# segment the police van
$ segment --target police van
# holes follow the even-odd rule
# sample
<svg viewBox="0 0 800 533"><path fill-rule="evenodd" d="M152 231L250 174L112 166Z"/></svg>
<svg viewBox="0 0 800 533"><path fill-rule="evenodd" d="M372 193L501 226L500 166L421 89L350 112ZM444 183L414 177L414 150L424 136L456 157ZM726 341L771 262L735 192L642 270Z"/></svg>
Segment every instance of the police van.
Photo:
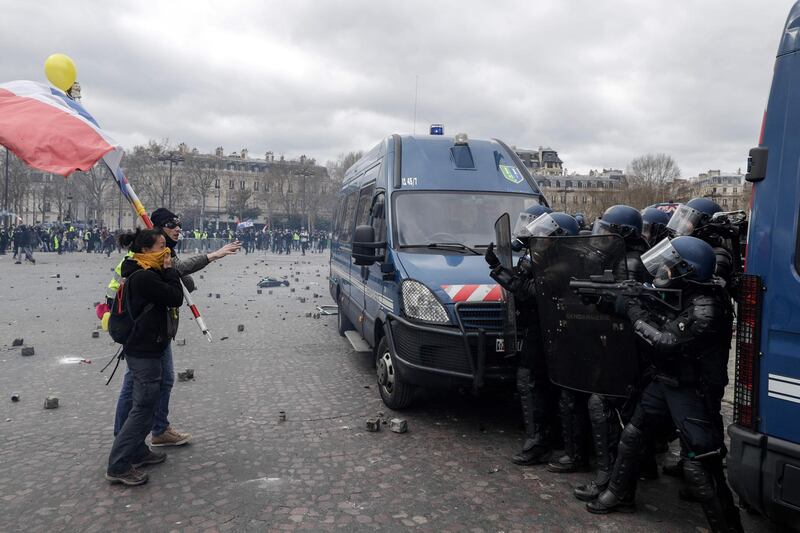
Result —
<svg viewBox="0 0 800 533"><path fill-rule="evenodd" d="M800 529L800 178L800 100L797 96L797 88L800 84L800 1L791 9L779 47L768 104L763 119L759 146L750 151L746 180L753 183L753 191L745 273L740 283L737 321L736 368L734 391L734 422L728 429L732 445L727 461L729 482L745 507L758 511L787 526Z"/></svg>
<svg viewBox="0 0 800 533"><path fill-rule="evenodd" d="M515 347L506 347L503 341L504 293L489 276L489 269L482 255L494 237L494 221L504 213L517 214L533 204L547 204L538 187L517 154L500 140L470 140L464 133L453 137L433 136L402 136L394 134L384 139L347 170L338 198L333 231L330 266L330 293L339 306L339 333L348 338L356 350L373 353L380 393L385 405L397 409L408 406L417 386L471 386L478 388L489 382L512 381L517 364Z"/></svg>

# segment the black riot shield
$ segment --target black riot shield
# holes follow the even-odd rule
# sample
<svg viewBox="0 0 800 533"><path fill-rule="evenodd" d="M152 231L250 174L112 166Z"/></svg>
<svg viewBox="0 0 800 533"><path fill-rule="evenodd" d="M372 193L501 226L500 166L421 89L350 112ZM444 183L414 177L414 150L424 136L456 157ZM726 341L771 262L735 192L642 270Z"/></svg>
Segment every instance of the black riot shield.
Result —
<svg viewBox="0 0 800 533"><path fill-rule="evenodd" d="M624 241L616 235L589 236L571 237L535 237L530 239L530 249L536 279L538 312L551 381L560 386L584 392L623 397L629 395L629 386L636 383L639 372L639 361L633 329L626 317L617 317L612 314L614 305L609 303L585 303L569 286L570 279L589 279L590 275L602 274L606 270L611 270L618 281L627 278Z"/></svg>
<svg viewBox="0 0 800 533"><path fill-rule="evenodd" d="M511 244L511 237L510 218L508 213L505 213L499 217L495 223L495 233L496 253L503 267L513 270L513 260ZM503 289L504 296L505 310L503 329L503 348L505 353L514 353L517 348L516 312L514 298Z"/></svg>

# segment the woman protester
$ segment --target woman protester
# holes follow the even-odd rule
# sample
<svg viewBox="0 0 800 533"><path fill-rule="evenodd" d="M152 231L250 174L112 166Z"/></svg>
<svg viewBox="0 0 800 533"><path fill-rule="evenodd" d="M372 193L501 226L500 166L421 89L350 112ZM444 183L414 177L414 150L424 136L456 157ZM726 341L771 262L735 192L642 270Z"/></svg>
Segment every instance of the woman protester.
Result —
<svg viewBox="0 0 800 533"><path fill-rule="evenodd" d="M178 271L173 266L173 262L163 234L160 230L146 229L120 235L119 242L122 247L130 249L134 254L122 263L121 273L125 281L122 290L126 293L122 299L136 323L124 348L124 354L128 369L133 379L132 408L120 431L116 436L110 454L105 478L110 482L133 486L146 483L149 477L139 467L164 462L167 454L154 452L144 442L151 429L156 405L159 398L162 375L161 358L176 332L177 324L173 309L180 307L183 301L183 294Z"/></svg>

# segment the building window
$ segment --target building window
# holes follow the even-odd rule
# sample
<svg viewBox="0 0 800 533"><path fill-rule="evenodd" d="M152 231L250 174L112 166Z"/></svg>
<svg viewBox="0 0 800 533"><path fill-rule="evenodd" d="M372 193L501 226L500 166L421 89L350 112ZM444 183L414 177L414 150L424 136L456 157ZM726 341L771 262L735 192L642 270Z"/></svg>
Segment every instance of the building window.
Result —
<svg viewBox="0 0 800 533"><path fill-rule="evenodd" d="M294 192L293 191L292 182L288 182L287 192L290 193Z"/></svg>
<svg viewBox="0 0 800 533"><path fill-rule="evenodd" d="M260 182L256 181L254 183L254 191L258 191L259 189L259 183Z"/></svg>
<svg viewBox="0 0 800 533"><path fill-rule="evenodd" d="M738 194L738 189L739 188L735 187L733 189L733 194Z"/></svg>
<svg viewBox="0 0 800 533"><path fill-rule="evenodd" d="M560 180L556 180L556 187L559 188L560 186Z"/></svg>
<svg viewBox="0 0 800 533"><path fill-rule="evenodd" d="M229 189L234 189L235 185L235 183L233 179L232 179L230 180L229 181Z"/></svg>
<svg viewBox="0 0 800 533"><path fill-rule="evenodd" d="M240 190L245 190L246 183L243 179L241 182L240 180Z"/></svg>
<svg viewBox="0 0 800 533"><path fill-rule="evenodd" d="M724 187L723 190L723 194L727 194L727 187Z"/></svg>
<svg viewBox="0 0 800 533"><path fill-rule="evenodd" d="M219 189L220 187L220 181L219 179L215 179L215 183L214 187L215 189Z"/></svg>

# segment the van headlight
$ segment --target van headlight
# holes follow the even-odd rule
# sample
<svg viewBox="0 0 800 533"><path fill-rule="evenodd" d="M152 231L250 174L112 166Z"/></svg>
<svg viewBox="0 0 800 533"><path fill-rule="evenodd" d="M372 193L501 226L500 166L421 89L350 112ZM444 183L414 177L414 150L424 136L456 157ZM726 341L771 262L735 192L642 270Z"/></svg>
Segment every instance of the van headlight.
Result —
<svg viewBox="0 0 800 533"><path fill-rule="evenodd" d="M411 280L407 280L402 283L401 288L405 314L410 318L433 323L445 324L449 323L449 319L443 306L434 295L430 289L421 283Z"/></svg>

